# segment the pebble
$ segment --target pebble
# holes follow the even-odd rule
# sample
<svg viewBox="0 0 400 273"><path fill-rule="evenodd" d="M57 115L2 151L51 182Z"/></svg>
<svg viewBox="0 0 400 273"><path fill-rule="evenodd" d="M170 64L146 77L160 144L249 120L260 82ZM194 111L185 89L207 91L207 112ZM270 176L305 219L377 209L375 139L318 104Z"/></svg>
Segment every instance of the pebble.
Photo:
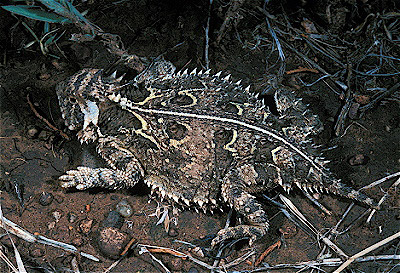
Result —
<svg viewBox="0 0 400 273"><path fill-rule="evenodd" d="M42 192L39 197L39 201L37 202L43 206L47 206L51 204L54 199L54 196L50 193L46 192Z"/></svg>
<svg viewBox="0 0 400 273"><path fill-rule="evenodd" d="M83 245L84 243L84 241L82 237L76 237L72 240L72 244L77 247L79 247Z"/></svg>
<svg viewBox="0 0 400 273"><path fill-rule="evenodd" d="M351 156L348 161L348 163L352 166L364 165L369 161L369 157L362 154L357 154L352 156Z"/></svg>
<svg viewBox="0 0 400 273"><path fill-rule="evenodd" d="M62 214L61 212L56 210L57 211L53 211L52 213L52 217L53 216L56 222L59 222L60 218L61 220Z"/></svg>
<svg viewBox="0 0 400 273"><path fill-rule="evenodd" d="M183 262L182 258L174 258L170 261L169 262L169 266L171 270L176 271L181 271L183 267Z"/></svg>
<svg viewBox="0 0 400 273"><path fill-rule="evenodd" d="M59 204L61 204L64 200L65 199L61 196L56 194L54 197L55 201Z"/></svg>
<svg viewBox="0 0 400 273"><path fill-rule="evenodd" d="M38 139L43 141L47 141L50 138L51 134L50 132L43 130L38 134Z"/></svg>
<svg viewBox="0 0 400 273"><path fill-rule="evenodd" d="M13 245L11 241L9 236L4 236L0 238L0 244L5 246L9 248L13 248ZM19 241L14 235L11 235L11 237L15 245L18 245Z"/></svg>
<svg viewBox="0 0 400 273"><path fill-rule="evenodd" d="M127 200L121 200L116 206L116 211L121 215L126 218L131 216L133 214L133 210L131 206L128 202Z"/></svg>
<svg viewBox="0 0 400 273"><path fill-rule="evenodd" d="M54 221L50 222L49 222L47 226L48 229L50 230L54 228L56 224L56 222Z"/></svg>
<svg viewBox="0 0 400 273"><path fill-rule="evenodd" d="M199 271L196 267L192 267L186 272L189 273L198 273Z"/></svg>
<svg viewBox="0 0 400 273"><path fill-rule="evenodd" d="M204 258L205 256L203 251L201 247L195 246L197 247L192 248L194 249L189 249L190 252L195 255L199 257Z"/></svg>
<svg viewBox="0 0 400 273"><path fill-rule="evenodd" d="M37 258L35 257L40 257L44 256L45 252L42 248L36 246L36 247L30 250L29 252L31 257Z"/></svg>
<svg viewBox="0 0 400 273"><path fill-rule="evenodd" d="M77 220L78 216L74 213L70 212L67 214L67 218L70 223L73 223Z"/></svg>
<svg viewBox="0 0 400 273"><path fill-rule="evenodd" d="M116 211L111 211L111 213L110 211L104 220L103 219L102 226L105 227L110 227L121 228L123 224L123 219L120 214Z"/></svg>
<svg viewBox="0 0 400 273"><path fill-rule="evenodd" d="M351 105L349 110L348 115L350 119L357 119L357 118L359 114L359 110L360 104L358 103L352 103L352 105Z"/></svg>
<svg viewBox="0 0 400 273"><path fill-rule="evenodd" d="M93 220L91 219L85 219L81 220L79 224L79 228L80 232L85 233L83 234L88 234L91 230L93 224Z"/></svg>
<svg viewBox="0 0 400 273"><path fill-rule="evenodd" d="M168 232L168 235L171 237L175 237L179 235L179 232L177 231L178 230L172 227L171 226Z"/></svg>
<svg viewBox="0 0 400 273"><path fill-rule="evenodd" d="M296 225L291 222L287 221L284 226L283 226L278 230L281 232L285 239L293 238L297 233L298 232L297 227Z"/></svg>
<svg viewBox="0 0 400 273"><path fill-rule="evenodd" d="M27 130L27 136L32 139L37 138L40 132L38 128L35 126L29 126Z"/></svg>
<svg viewBox="0 0 400 273"><path fill-rule="evenodd" d="M45 81L51 78L51 74L49 73L39 73L37 76L38 79L44 81Z"/></svg>
<svg viewBox="0 0 400 273"><path fill-rule="evenodd" d="M124 249L131 237L126 233L122 232L118 229L113 227L105 227L99 231L97 240L99 249L104 255L112 259L116 259L120 258L120 254Z"/></svg>

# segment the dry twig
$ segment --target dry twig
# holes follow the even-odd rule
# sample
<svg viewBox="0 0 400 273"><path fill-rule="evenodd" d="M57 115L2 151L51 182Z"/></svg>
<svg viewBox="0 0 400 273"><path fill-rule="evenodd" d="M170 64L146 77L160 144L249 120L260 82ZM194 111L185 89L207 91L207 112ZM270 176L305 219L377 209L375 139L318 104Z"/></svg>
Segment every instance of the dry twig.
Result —
<svg viewBox="0 0 400 273"><path fill-rule="evenodd" d="M290 200L281 194L279 196L284 203L290 210L293 214L295 214L300 221L306 226L316 235L320 238L323 243L324 243L339 255L339 256L347 259L348 257L344 252L343 250L342 250L328 238L323 235L313 226L311 222L307 220L305 216L298 210Z"/></svg>
<svg viewBox="0 0 400 273"><path fill-rule="evenodd" d="M390 189L393 189L400 185L400 178L398 179L397 179L384 195L380 200L378 203L378 206L381 206L386 200L389 196L389 193ZM376 211L374 208L367 219L367 223L369 223L371 220Z"/></svg>
<svg viewBox="0 0 400 273"><path fill-rule="evenodd" d="M233 0L231 2L227 12L226 13L224 20L218 32L218 35L216 39L216 43L219 44L226 30L229 26L232 20L232 18L238 18L238 12L239 8L243 5L244 1L245 0Z"/></svg>
<svg viewBox="0 0 400 273"><path fill-rule="evenodd" d="M69 136L64 133L64 132L57 128L53 125L45 118L41 115L39 113L36 109L31 101L30 102L29 93L26 98L27 98L27 101L31 109L37 118L38 118L44 122L51 130L55 131L61 135L61 136L67 140L70 140Z"/></svg>
<svg viewBox="0 0 400 273"><path fill-rule="evenodd" d="M209 265L206 263L191 256L191 255L169 248L162 247L149 245L138 244L138 247L142 248L143 247L144 247L150 252L154 250L154 249L158 249L157 251L164 253L171 254L177 257L183 258L183 257L187 258L193 262L197 264L210 270L213 270L217 272L222 272L220 269L213 266Z"/></svg>
<svg viewBox="0 0 400 273"><path fill-rule="evenodd" d="M286 74L288 75L296 73L309 72L318 74L319 72L318 70L310 68L303 67L299 67L299 68L287 71Z"/></svg>
<svg viewBox="0 0 400 273"><path fill-rule="evenodd" d="M262 261L263 261L266 256L276 248L279 248L281 245L281 240L278 240L277 242L267 248L260 256L255 263L256 268Z"/></svg>
<svg viewBox="0 0 400 273"><path fill-rule="evenodd" d="M400 176L400 172L399 172L392 174L382 178L369 184L363 187L359 189L362 190L368 189L374 187L391 179L396 177Z"/></svg>
<svg viewBox="0 0 400 273"><path fill-rule="evenodd" d="M250 272L263 272L266 270L290 268L296 268L303 269L309 267L329 266L330 267L337 266L343 263L341 259L339 258L327 258L329 259L324 259L315 261L311 261L301 262L294 264L280 264L272 266L266 266L258 268ZM378 256L373 256L361 257L354 260L355 263L366 262L376 261L389 260L400 260L400 255L382 255Z"/></svg>
<svg viewBox="0 0 400 273"><path fill-rule="evenodd" d="M338 268L332 273L339 273L341 272L353 262L358 258L359 258L380 247L400 237L400 231L395 234L394 234L383 240L382 240L375 244L363 250L352 256Z"/></svg>
<svg viewBox="0 0 400 273"><path fill-rule="evenodd" d="M4 229L22 239L31 243L39 243L53 246L54 247L60 248L66 251L72 252L80 255L94 261L98 262L100 260L93 255L82 252L79 252L75 246L60 242L47 238L39 234L32 234L23 229L16 224L4 217L0 218L0 227Z"/></svg>

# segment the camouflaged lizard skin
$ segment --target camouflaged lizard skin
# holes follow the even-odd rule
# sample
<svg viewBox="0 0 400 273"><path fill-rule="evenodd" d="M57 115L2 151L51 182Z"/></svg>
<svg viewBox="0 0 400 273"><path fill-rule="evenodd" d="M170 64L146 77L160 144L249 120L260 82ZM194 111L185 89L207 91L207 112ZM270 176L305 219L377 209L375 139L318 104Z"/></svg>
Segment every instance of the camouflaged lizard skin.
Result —
<svg viewBox="0 0 400 273"><path fill-rule="evenodd" d="M99 155L108 163L109 168L97 168L79 167L60 177L63 187L75 187L79 190L97 186L112 189L132 186L142 180L160 196L185 207L197 206L206 210L213 210L227 205L233 208L246 219L246 224L222 229L211 244L215 245L229 238L250 237L250 243L267 233L268 221L265 211L253 194L281 185L287 192L295 186L307 191L325 191L353 199L372 207L377 206L373 200L343 184L324 167L325 163L311 144L309 137L322 131L322 124L292 92L284 89L276 90L274 97L279 115L274 115L252 94L238 82L232 82L230 76L212 75L209 71L175 72L175 67L167 60L154 63L132 81L125 83L113 76L107 77L99 69L84 69L56 86L61 110L66 126L71 130L78 130L77 135L81 142L96 142Z"/></svg>

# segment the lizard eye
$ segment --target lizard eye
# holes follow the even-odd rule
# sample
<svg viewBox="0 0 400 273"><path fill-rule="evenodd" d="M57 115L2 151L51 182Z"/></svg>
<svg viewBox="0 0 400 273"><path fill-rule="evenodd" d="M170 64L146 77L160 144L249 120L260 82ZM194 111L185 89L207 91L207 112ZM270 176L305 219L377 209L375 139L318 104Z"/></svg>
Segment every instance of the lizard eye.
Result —
<svg viewBox="0 0 400 273"><path fill-rule="evenodd" d="M76 98L72 97L69 97L69 102L73 104L76 104L77 102Z"/></svg>
<svg viewBox="0 0 400 273"><path fill-rule="evenodd" d="M180 106L184 106L189 105L193 103L193 99L190 97L186 95L179 94L171 99L171 103L176 104Z"/></svg>

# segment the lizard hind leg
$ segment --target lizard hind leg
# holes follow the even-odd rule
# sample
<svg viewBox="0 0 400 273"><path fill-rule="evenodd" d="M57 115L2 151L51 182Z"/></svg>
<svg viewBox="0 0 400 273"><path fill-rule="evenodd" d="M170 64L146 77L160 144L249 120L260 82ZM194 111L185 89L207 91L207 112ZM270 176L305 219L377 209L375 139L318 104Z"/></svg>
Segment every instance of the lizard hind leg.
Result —
<svg viewBox="0 0 400 273"><path fill-rule="evenodd" d="M236 170L233 170L227 174L223 182L222 189L222 196L225 201L234 208L237 212L245 217L248 223L247 225L239 225L234 227L230 227L222 229L218 232L216 238L213 239L212 246L213 247L222 242L229 239L239 239L245 237L249 237L249 244L252 245L254 241L262 237L267 233L269 226L268 219L266 214L262 207L255 198L255 197L245 191L245 186L240 180Z"/></svg>

